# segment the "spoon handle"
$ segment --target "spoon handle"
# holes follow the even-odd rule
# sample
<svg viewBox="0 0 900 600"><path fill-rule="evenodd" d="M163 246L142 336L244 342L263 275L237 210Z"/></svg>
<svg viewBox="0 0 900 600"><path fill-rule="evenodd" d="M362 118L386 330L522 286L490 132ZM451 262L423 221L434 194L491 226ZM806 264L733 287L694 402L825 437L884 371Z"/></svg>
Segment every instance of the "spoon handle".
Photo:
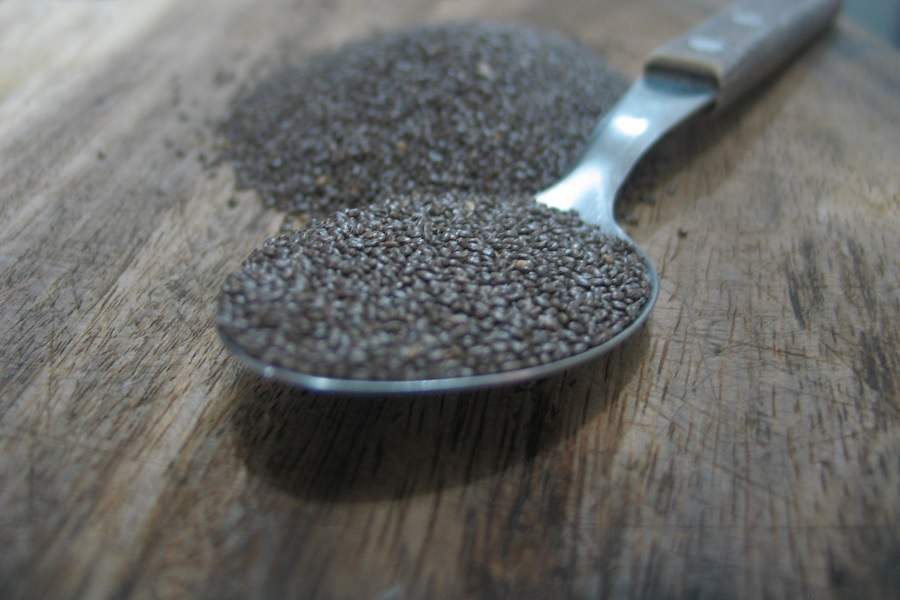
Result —
<svg viewBox="0 0 900 600"><path fill-rule="evenodd" d="M662 46L653 53L647 63L646 68L678 72L711 79L718 88L715 103L716 108L725 107L751 88L813 39L831 23L841 6L840 0L743 0L736 3L694 28L686 34Z"/></svg>

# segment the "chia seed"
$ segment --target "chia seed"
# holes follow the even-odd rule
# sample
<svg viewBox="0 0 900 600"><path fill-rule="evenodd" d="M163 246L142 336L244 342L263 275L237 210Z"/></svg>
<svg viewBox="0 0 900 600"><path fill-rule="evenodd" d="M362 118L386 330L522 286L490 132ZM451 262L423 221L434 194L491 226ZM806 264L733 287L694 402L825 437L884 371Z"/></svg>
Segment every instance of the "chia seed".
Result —
<svg viewBox="0 0 900 600"><path fill-rule="evenodd" d="M597 120L625 89L625 80L610 70L589 48L554 34L512 25L469 23L414 28L367 39L313 57L303 64L285 66L234 101L229 115L219 127L223 136L222 156L233 163L239 187L257 189L265 204L289 212L310 212L320 215L406 193L465 191L506 197L537 192L558 180L577 158Z"/></svg>
<svg viewBox="0 0 900 600"><path fill-rule="evenodd" d="M271 238L247 258L241 270L227 277L220 297L217 318L220 329L250 355L267 363L315 375L357 379L408 379L452 377L508 371L563 359L608 341L640 315L650 295L650 281L641 258L630 245L582 222L575 212L564 212L537 204L530 195L500 197L457 193L434 195L402 195L360 208L344 209L327 218L313 220L303 229Z"/></svg>

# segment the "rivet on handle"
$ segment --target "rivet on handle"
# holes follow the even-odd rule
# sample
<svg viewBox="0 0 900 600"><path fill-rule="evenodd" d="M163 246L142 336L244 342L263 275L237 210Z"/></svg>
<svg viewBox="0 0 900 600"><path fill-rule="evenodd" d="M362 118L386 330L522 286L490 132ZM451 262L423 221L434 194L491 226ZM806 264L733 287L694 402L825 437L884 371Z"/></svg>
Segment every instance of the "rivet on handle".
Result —
<svg viewBox="0 0 900 600"><path fill-rule="evenodd" d="M740 8L735 8L731 15L732 21L736 24L750 28L758 28L764 26L765 22L762 16L752 11Z"/></svg>
<svg viewBox="0 0 900 600"><path fill-rule="evenodd" d="M694 50L700 52L711 54L722 52L724 50L725 46L723 42L715 38L699 35L692 35L688 40L688 45Z"/></svg>

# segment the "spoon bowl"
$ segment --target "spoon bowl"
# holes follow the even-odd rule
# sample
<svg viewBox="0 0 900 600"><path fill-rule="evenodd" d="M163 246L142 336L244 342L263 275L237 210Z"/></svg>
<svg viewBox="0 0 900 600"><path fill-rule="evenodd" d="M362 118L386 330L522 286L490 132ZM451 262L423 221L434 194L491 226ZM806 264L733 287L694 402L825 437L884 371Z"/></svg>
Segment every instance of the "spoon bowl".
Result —
<svg viewBox="0 0 900 600"><path fill-rule="evenodd" d="M314 375L266 363L250 355L220 329L219 334L226 348L246 366L262 376L294 386L321 393L364 395L397 394L420 394L460 392L519 384L552 376L604 355L638 332L646 322L659 294L658 280L650 262L643 253L636 249L647 267L651 285L650 295L640 315L620 332L604 343L564 359L531 367L495 373L448 378L393 380L344 379Z"/></svg>

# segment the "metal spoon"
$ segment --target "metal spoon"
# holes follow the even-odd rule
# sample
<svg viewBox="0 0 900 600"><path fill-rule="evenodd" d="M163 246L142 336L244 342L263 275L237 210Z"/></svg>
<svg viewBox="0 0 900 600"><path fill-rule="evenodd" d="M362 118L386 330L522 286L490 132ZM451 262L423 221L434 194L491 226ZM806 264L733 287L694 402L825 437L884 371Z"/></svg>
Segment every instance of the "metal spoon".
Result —
<svg viewBox="0 0 900 600"><path fill-rule="evenodd" d="M513 371L453 378L410 380L361 380L324 377L267 364L248 354L220 329L219 333L228 349L248 366L266 377L319 392L364 393L415 393L457 391L511 384L546 377L593 359L621 344L644 325L659 295L659 280L651 261L615 221L614 207L619 191L641 157L670 130L708 108L721 109L740 97L828 26L840 9L840 0L759 0L738 2L687 33L656 50L645 65L645 73L598 123L583 158L564 179L536 196L538 202L561 210L574 210L585 221L633 245L645 263L651 283L651 295L640 314L629 326L601 345L559 361Z"/></svg>

